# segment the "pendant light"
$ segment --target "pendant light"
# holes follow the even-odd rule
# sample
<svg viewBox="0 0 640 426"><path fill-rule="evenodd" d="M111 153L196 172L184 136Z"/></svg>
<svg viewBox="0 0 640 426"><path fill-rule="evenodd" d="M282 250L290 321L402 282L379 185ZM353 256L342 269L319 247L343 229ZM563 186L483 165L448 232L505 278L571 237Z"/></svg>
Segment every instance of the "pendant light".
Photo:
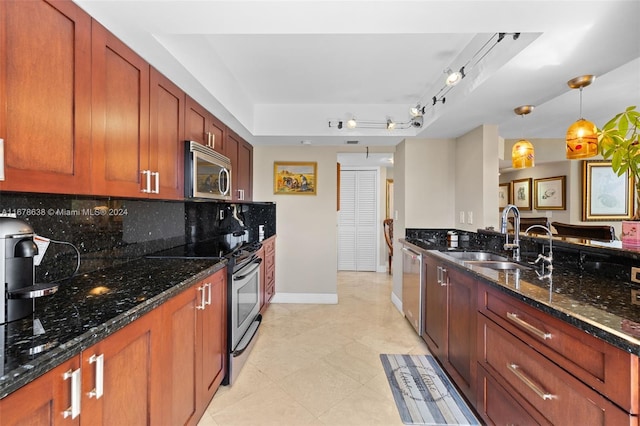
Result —
<svg viewBox="0 0 640 426"><path fill-rule="evenodd" d="M515 169L534 167L534 148L530 141L522 138L514 144L512 151L512 167ZM523 117L533 111L534 106L530 105L523 105L514 109L515 113Z"/></svg>
<svg viewBox="0 0 640 426"><path fill-rule="evenodd" d="M594 123L582 118L582 89L592 83L595 79L595 75L583 75L570 80L567 83L570 89L580 89L580 118L568 128L566 136L566 159L582 159L592 157L598 154L598 144L597 129Z"/></svg>

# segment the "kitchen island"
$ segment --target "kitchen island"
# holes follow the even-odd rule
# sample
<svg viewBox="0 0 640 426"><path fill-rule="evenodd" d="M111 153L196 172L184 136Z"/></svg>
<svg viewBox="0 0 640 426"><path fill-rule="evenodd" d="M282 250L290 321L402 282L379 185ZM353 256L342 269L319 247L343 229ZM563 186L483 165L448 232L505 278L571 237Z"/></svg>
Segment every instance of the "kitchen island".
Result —
<svg viewBox="0 0 640 426"><path fill-rule="evenodd" d="M640 352L640 337L633 326L640 317L640 306L633 303L632 295L640 287L627 281L630 271L622 272L636 259L619 259L616 252L604 253L590 247L554 241L554 270L550 277L542 277L538 266L528 265L548 244L548 239L523 237L521 243L524 254L523 268L494 269L465 261L450 254L465 251L487 251L507 257L511 254L502 250L503 235L487 232L473 235L465 247L451 247L440 237L408 236L400 242L424 253L424 298L425 320L423 338L455 382L487 423L498 423L528 420L537 423L561 423L569 419L567 414L573 411L573 421L589 418L589 424L637 424L639 400L638 356ZM433 304L434 297L445 302Z"/></svg>

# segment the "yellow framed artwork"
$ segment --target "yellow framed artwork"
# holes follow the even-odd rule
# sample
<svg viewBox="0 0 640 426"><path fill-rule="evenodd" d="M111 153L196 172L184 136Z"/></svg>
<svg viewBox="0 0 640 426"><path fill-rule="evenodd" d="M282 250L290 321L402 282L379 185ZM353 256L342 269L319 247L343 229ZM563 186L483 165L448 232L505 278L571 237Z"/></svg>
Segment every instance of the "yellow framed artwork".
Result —
<svg viewBox="0 0 640 426"><path fill-rule="evenodd" d="M309 195L316 195L317 183L317 162L290 162L292 161L283 162L275 161L274 164L274 194Z"/></svg>

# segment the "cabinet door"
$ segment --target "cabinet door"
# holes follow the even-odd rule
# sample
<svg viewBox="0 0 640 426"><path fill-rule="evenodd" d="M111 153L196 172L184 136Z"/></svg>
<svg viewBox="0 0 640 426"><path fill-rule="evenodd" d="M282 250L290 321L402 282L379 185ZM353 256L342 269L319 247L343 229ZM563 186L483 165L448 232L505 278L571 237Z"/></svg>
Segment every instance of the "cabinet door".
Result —
<svg viewBox="0 0 640 426"><path fill-rule="evenodd" d="M223 269L203 281L207 297L205 310L200 311L202 361L201 374L197 375L202 379L199 407L204 411L224 378L226 363L226 326L227 304L226 300L227 290L226 269Z"/></svg>
<svg viewBox="0 0 640 426"><path fill-rule="evenodd" d="M196 394L196 362L198 358L196 350L198 311L204 307L204 288L199 284L173 298L162 306L162 327L163 351L160 362L163 367L162 379L163 397L163 417L165 424L174 425L182 425L196 422L197 401Z"/></svg>
<svg viewBox="0 0 640 426"><path fill-rule="evenodd" d="M83 393L81 418L83 423L89 425L135 425L154 424L160 420L155 418L158 413L152 410L152 389L161 390L157 382L159 370L153 371L151 357L154 352L152 344L152 328L157 319L155 311L142 317L86 350L82 352L82 371Z"/></svg>
<svg viewBox="0 0 640 426"><path fill-rule="evenodd" d="M476 373L477 369L476 344L476 335L477 285L473 278L454 269L448 269L449 280L448 293L448 329L447 334L448 340L446 361L448 370L456 383L470 401L475 399Z"/></svg>
<svg viewBox="0 0 640 426"><path fill-rule="evenodd" d="M186 103L185 126L185 140L195 141L201 144L208 146L221 154L226 155L226 126L203 107L191 98L187 96Z"/></svg>
<svg viewBox="0 0 640 426"><path fill-rule="evenodd" d="M184 199L184 127L185 95L183 91L155 69L151 68L150 75L150 129L149 170L155 173L151 188L158 191L149 195L157 198ZM156 180L157 176L158 187L156 187Z"/></svg>
<svg viewBox="0 0 640 426"><path fill-rule="evenodd" d="M80 372L80 357L76 356L16 391L0 401L0 422L3 426L31 424L36 425L79 425L80 416L73 417L68 414L64 414L71 406L72 383L71 378L65 378L65 372ZM81 392L78 384L77 393Z"/></svg>
<svg viewBox="0 0 640 426"><path fill-rule="evenodd" d="M424 306L424 327L423 338L434 355L440 358L444 358L447 352L446 343L447 345L447 297L448 281L446 269L441 266L440 263L426 255L424 261L426 282Z"/></svg>
<svg viewBox="0 0 640 426"><path fill-rule="evenodd" d="M235 201L252 200L252 169L253 147L236 134L228 130L227 137L227 155L231 161L232 167L232 178L233 200Z"/></svg>
<svg viewBox="0 0 640 426"><path fill-rule="evenodd" d="M208 145L210 137L208 133L208 111L201 106L191 98L187 96L186 101L185 126L185 140L195 141L203 145Z"/></svg>
<svg viewBox="0 0 640 426"><path fill-rule="evenodd" d="M72 2L23 1L0 1L0 105L0 138L4 140L4 164L5 180L0 182L0 190L59 193L86 193L90 192L91 84L91 57L90 50L91 18Z"/></svg>
<svg viewBox="0 0 640 426"><path fill-rule="evenodd" d="M97 22L92 21L92 159L93 193L97 195L140 196L147 183L146 175L143 179L142 171L148 170L149 130L149 65L124 44Z"/></svg>

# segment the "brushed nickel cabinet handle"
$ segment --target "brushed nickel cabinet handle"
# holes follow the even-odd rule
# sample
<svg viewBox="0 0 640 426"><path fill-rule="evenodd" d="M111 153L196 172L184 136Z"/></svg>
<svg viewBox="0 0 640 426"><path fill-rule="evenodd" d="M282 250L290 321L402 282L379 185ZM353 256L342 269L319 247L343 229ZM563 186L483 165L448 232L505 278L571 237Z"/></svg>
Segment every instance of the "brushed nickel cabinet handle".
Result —
<svg viewBox="0 0 640 426"><path fill-rule="evenodd" d="M201 305L197 306L196 307L197 310L204 310L206 305L205 300L205 286L204 286L196 288L201 292Z"/></svg>
<svg viewBox="0 0 640 426"><path fill-rule="evenodd" d="M516 313L507 312L507 318L516 324L543 340L552 339L552 333L547 333L537 328L518 317Z"/></svg>
<svg viewBox="0 0 640 426"><path fill-rule="evenodd" d="M98 355L97 357L94 353L89 359L89 364L95 364L95 388L87 393L90 398L94 397L99 400L103 395L104 383L104 354Z"/></svg>
<svg viewBox="0 0 640 426"><path fill-rule="evenodd" d="M62 413L64 418L70 417L74 420L80 414L81 406L81 369L79 368L74 371L73 370L69 370L63 374L63 380L71 379L71 406Z"/></svg>
<svg viewBox="0 0 640 426"><path fill-rule="evenodd" d="M150 188L151 184L151 171L149 170L142 170L141 172L143 176L143 180L146 177L145 187L140 191L144 193L149 193L151 192Z"/></svg>
<svg viewBox="0 0 640 426"><path fill-rule="evenodd" d="M148 192L157 194L161 191L159 191L159 186L160 172L150 172L150 176L151 175L155 177L155 189L153 190L151 190Z"/></svg>
<svg viewBox="0 0 640 426"><path fill-rule="evenodd" d="M531 379L527 376L517 364L507 363L507 366L510 371L528 387L542 399L545 400L550 400L555 398L555 395L547 392L542 389Z"/></svg>

